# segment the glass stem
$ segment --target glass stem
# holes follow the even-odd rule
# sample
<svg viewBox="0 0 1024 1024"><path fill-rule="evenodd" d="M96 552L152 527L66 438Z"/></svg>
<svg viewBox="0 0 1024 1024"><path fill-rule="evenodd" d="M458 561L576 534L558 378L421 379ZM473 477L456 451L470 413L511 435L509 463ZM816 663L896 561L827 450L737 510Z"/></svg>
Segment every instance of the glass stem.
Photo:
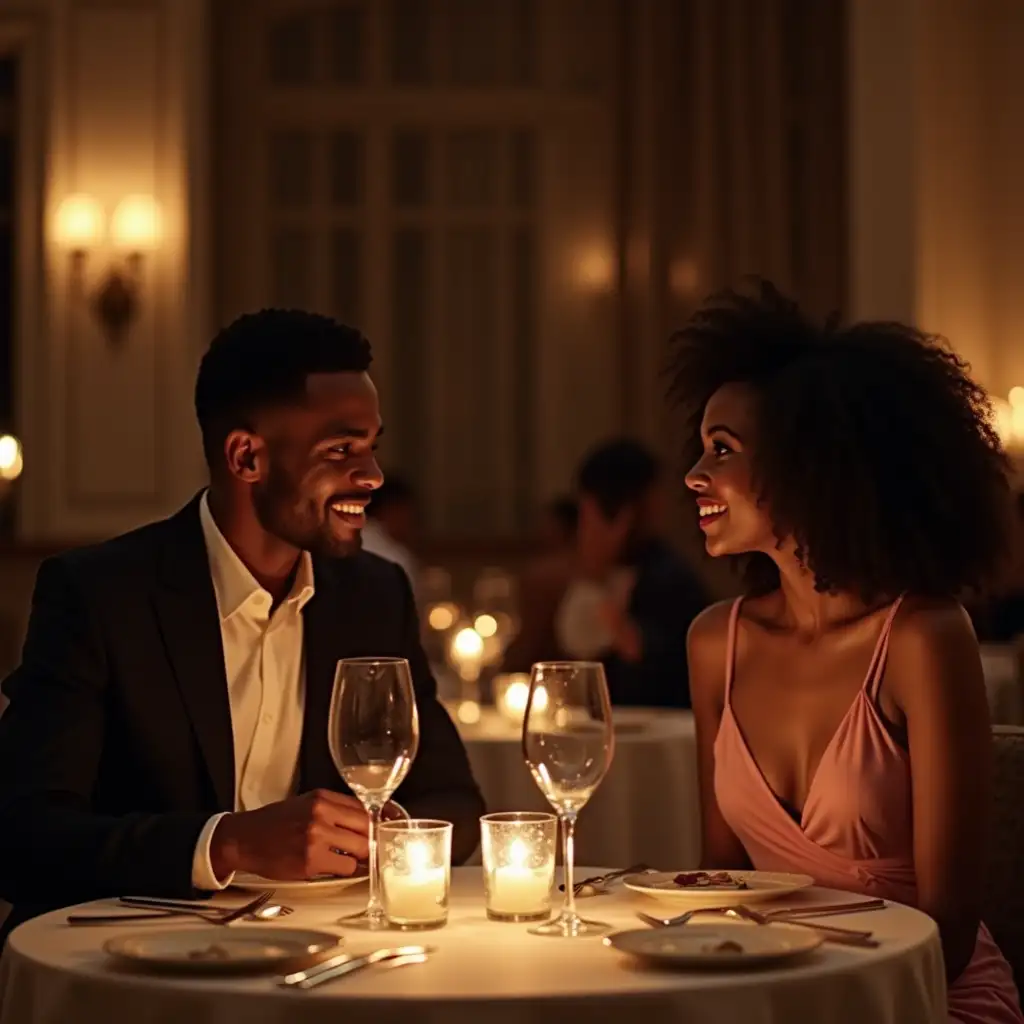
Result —
<svg viewBox="0 0 1024 1024"><path fill-rule="evenodd" d="M565 897L563 909L563 917L570 918L576 918L576 905L574 887L574 835L577 816L575 812L568 812L561 815L561 819L563 850L563 883L565 887Z"/></svg>
<svg viewBox="0 0 1024 1024"><path fill-rule="evenodd" d="M382 816L383 805L375 803L368 808L369 820L368 836L369 858L369 893L367 909L370 913L377 912L383 909L379 888L378 847L378 831Z"/></svg>

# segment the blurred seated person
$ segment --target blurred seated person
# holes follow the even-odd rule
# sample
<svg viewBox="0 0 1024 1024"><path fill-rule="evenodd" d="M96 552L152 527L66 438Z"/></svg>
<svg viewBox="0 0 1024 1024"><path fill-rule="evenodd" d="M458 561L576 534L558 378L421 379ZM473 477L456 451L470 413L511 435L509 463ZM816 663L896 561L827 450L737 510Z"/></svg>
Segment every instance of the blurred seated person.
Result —
<svg viewBox="0 0 1024 1024"><path fill-rule="evenodd" d="M404 570L413 588L414 594L418 599L419 569L418 561L412 550L417 530L417 506L415 490L410 483L403 479L389 474L374 494L367 509L367 521L362 533L362 545L363 549L398 565Z"/></svg>
<svg viewBox="0 0 1024 1024"><path fill-rule="evenodd" d="M563 496L554 499L546 504L543 510L539 531L540 544L545 553L565 553L574 546L578 515L577 501L569 496Z"/></svg>
<svg viewBox="0 0 1024 1024"><path fill-rule="evenodd" d="M638 441L619 438L600 446L587 457L578 474L578 519L572 555L557 561L554 556L522 586L523 629L506 653L505 671L526 671L535 660L565 657L604 662L614 704L640 706L690 707L684 636L691 621L708 603L704 587L664 537L665 499L663 469L657 457Z"/></svg>
<svg viewBox="0 0 1024 1024"><path fill-rule="evenodd" d="M691 622L709 601L703 585L665 538L666 496L663 466L657 456L638 441L622 437L600 445L587 456L578 473L578 514L575 551L575 577L564 595L556 619L556 634L562 648L569 657L601 660L605 665L612 701L616 705L690 707L685 634Z"/></svg>
<svg viewBox="0 0 1024 1024"><path fill-rule="evenodd" d="M555 616L574 574L577 508L574 498L566 496L551 501L543 508L538 531L538 541L542 552L528 562L520 576L518 588L519 631L504 653L503 668L504 672L528 672L535 661L565 657L555 633Z"/></svg>

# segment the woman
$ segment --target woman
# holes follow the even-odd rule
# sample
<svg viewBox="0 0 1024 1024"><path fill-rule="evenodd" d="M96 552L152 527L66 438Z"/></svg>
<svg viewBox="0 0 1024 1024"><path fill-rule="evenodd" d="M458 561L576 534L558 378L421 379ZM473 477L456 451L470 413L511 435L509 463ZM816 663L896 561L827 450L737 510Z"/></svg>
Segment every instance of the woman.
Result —
<svg viewBox="0 0 1024 1024"><path fill-rule="evenodd" d="M688 649L700 764L705 866L806 872L823 885L916 905L937 920L945 956L952 1021L1003 1024L1024 1020L1010 970L979 917L990 801L991 734L977 642L957 595L981 585L998 564L1007 537L1007 462L991 426L986 395L968 376L966 366L937 339L895 322L818 328L772 286L761 282L754 294L726 293L708 302L673 340L672 393L685 418L687 480L710 556L738 556L745 570L746 597L706 609L689 630Z"/></svg>

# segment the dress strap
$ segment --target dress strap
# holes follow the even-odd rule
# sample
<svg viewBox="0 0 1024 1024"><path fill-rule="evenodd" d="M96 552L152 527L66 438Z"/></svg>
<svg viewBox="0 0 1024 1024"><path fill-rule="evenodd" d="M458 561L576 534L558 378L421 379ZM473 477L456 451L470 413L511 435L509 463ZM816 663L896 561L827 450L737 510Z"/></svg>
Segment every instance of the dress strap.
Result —
<svg viewBox="0 0 1024 1024"><path fill-rule="evenodd" d="M872 703L876 702L885 668L890 637L892 626L905 595L900 595L892 604L883 623L874 651L865 682L865 687L868 696Z"/></svg>
<svg viewBox="0 0 1024 1024"><path fill-rule="evenodd" d="M726 707L730 705L732 683L735 669L735 655L737 642L738 620L740 609L743 599L742 595L734 601L731 608L728 623L726 657L724 703Z"/></svg>

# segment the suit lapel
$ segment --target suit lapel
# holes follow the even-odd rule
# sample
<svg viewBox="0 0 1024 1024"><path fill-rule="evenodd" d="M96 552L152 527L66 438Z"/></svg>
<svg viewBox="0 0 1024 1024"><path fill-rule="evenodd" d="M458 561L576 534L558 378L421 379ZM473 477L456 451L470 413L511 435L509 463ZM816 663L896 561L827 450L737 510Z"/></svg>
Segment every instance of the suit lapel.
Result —
<svg viewBox="0 0 1024 1024"><path fill-rule="evenodd" d="M197 498L169 521L170 533L164 553L162 584L156 596L156 610L167 655L183 697L216 796L218 809L234 810L235 767L232 725L219 616L199 515Z"/></svg>
<svg viewBox="0 0 1024 1024"><path fill-rule="evenodd" d="M304 609L305 699L302 746L300 760L300 787L303 791L316 788L327 788L348 793L349 789L340 778L330 755L327 731L337 660L357 653L351 645L361 635L353 558L330 562L314 560L315 593Z"/></svg>

